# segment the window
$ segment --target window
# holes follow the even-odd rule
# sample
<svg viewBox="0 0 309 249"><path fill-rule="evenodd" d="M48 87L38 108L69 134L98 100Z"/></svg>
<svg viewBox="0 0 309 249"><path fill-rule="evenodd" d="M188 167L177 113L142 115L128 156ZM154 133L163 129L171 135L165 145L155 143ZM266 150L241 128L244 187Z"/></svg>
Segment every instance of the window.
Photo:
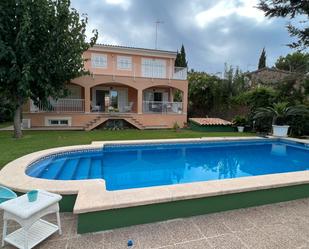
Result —
<svg viewBox="0 0 309 249"><path fill-rule="evenodd" d="M68 125L68 120L58 120L60 121L60 125Z"/></svg>
<svg viewBox="0 0 309 249"><path fill-rule="evenodd" d="M166 62L165 60L157 59L143 58L142 61L142 75L143 77L162 78L166 78Z"/></svg>
<svg viewBox="0 0 309 249"><path fill-rule="evenodd" d="M92 67L97 68L106 68L107 66L107 55L101 54L92 54L91 60L92 62Z"/></svg>
<svg viewBox="0 0 309 249"><path fill-rule="evenodd" d="M142 76L145 77L152 77L152 59L147 59L143 58L142 61Z"/></svg>
<svg viewBox="0 0 309 249"><path fill-rule="evenodd" d="M132 68L132 59L131 57L121 56L117 56L117 69L122 70L131 70Z"/></svg>
<svg viewBox="0 0 309 249"><path fill-rule="evenodd" d="M163 96L162 92L154 92L154 101L158 101L161 102L162 100L162 94Z"/></svg>
<svg viewBox="0 0 309 249"><path fill-rule="evenodd" d="M49 119L48 121L48 125L51 126L69 126L69 120L67 119Z"/></svg>
<svg viewBox="0 0 309 249"><path fill-rule="evenodd" d="M164 60L157 60L157 59L153 61L153 77L156 78L165 78L166 76L166 61Z"/></svg>
<svg viewBox="0 0 309 249"><path fill-rule="evenodd" d="M111 90L110 93L110 103L111 101L110 106L112 106L114 108L118 108L118 92L115 90Z"/></svg>
<svg viewBox="0 0 309 249"><path fill-rule="evenodd" d="M49 120L49 124L52 125L58 125L59 124L59 120Z"/></svg>

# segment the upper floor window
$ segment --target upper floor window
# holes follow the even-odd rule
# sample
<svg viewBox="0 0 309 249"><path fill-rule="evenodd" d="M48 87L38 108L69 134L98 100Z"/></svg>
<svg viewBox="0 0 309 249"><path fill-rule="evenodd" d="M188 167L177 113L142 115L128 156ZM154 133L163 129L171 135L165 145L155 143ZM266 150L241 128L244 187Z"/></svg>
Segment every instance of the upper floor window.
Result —
<svg viewBox="0 0 309 249"><path fill-rule="evenodd" d="M92 62L92 67L97 68L106 68L107 66L107 55L103 54L92 54L91 60Z"/></svg>
<svg viewBox="0 0 309 249"><path fill-rule="evenodd" d="M122 70L131 70L132 68L132 59L131 57L123 56L117 56L117 69Z"/></svg>
<svg viewBox="0 0 309 249"><path fill-rule="evenodd" d="M162 78L166 78L166 61L161 59L142 58L142 76L145 77Z"/></svg>

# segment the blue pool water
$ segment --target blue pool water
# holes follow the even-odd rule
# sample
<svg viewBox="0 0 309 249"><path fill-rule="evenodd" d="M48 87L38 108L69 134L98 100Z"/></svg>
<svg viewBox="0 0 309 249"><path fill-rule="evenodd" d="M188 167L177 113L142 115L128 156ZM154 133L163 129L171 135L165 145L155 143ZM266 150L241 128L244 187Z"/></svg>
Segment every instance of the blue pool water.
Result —
<svg viewBox="0 0 309 249"><path fill-rule="evenodd" d="M129 145L108 145L99 150L70 152L51 156L36 162L27 168L26 172L29 176L48 179L61 180L76 180L101 178L105 180L107 190L115 190L173 184L232 178L306 170L309 169L309 147L299 143L287 142L276 140L256 140L252 141L226 142L210 142L157 144Z"/></svg>

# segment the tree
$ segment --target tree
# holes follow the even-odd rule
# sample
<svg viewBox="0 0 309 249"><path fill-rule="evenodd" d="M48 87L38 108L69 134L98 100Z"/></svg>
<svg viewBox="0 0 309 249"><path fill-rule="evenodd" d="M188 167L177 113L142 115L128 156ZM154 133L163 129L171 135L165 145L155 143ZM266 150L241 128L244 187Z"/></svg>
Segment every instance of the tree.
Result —
<svg viewBox="0 0 309 249"><path fill-rule="evenodd" d="M22 106L30 97L36 105L39 102L47 106L49 96L56 98L66 95L65 85L71 79L85 74L83 67L83 62L82 53L95 43L97 36L97 32L93 30L94 34L89 43L85 42L86 36L85 34L87 22L87 17L81 17L75 9L71 9L69 0L8 0L0 2L0 95L5 95L7 100L12 104L14 112L14 135L17 139L22 136L21 127L21 118Z"/></svg>
<svg viewBox="0 0 309 249"><path fill-rule="evenodd" d="M255 88L251 90L244 92L240 94L235 98L238 103L241 104L246 105L250 108L251 112L255 112L257 108L270 106L274 101L276 97L276 92L273 88L267 87L258 87L260 88Z"/></svg>
<svg viewBox="0 0 309 249"><path fill-rule="evenodd" d="M276 102L287 102L292 105L295 105L300 104L305 102L308 96L309 95L305 93L305 85L304 87L305 80L301 78L297 75L291 75L282 80L279 84L277 84L274 88L276 91Z"/></svg>
<svg viewBox="0 0 309 249"><path fill-rule="evenodd" d="M232 95L238 95L243 92L249 89L249 85L247 84L245 78L245 74L238 68L240 67L236 67L236 69L233 78L233 84L234 94Z"/></svg>
<svg viewBox="0 0 309 249"><path fill-rule="evenodd" d="M215 76L212 76L204 72L198 72L191 70L188 75L189 89L188 97L189 99L189 106L190 116L202 116L206 114L206 112L213 108L215 101L221 102L222 98L223 91L220 91L221 84L221 79Z"/></svg>
<svg viewBox="0 0 309 249"><path fill-rule="evenodd" d="M259 5L258 3L258 8L264 11L266 16L270 18L277 17L287 17L291 19L297 18L302 20L299 21L300 25L296 26L291 24L291 23L286 26L290 35L297 38L298 40L288 45L293 48L304 49L308 48L309 42L309 28L308 24L309 16L309 4L308 0L260 0Z"/></svg>
<svg viewBox="0 0 309 249"><path fill-rule="evenodd" d="M6 98L5 96L0 96L0 123L6 121L11 121L13 117L12 111L12 107L11 107L9 102Z"/></svg>
<svg viewBox="0 0 309 249"><path fill-rule="evenodd" d="M175 65L176 67L180 67L181 63L181 55L177 49L176 59L175 60Z"/></svg>
<svg viewBox="0 0 309 249"><path fill-rule="evenodd" d="M245 83L245 76L243 72L239 69L239 67L234 68L234 67L225 63L224 78L221 83L223 88L224 88L224 92L226 92L226 98L230 98L238 95L242 92L247 89L247 87Z"/></svg>
<svg viewBox="0 0 309 249"><path fill-rule="evenodd" d="M180 51L181 59L181 66L183 67L187 67L188 65L186 58L186 54L185 49L183 43Z"/></svg>
<svg viewBox="0 0 309 249"><path fill-rule="evenodd" d="M244 75L237 67L234 72L234 68L225 64L225 68L224 79L221 79L216 76L207 74L206 72L199 72L191 70L188 75L189 87L189 107L190 115L202 116L208 114L212 111L218 112L227 113L230 108L233 101L233 98L246 89L244 79Z"/></svg>
<svg viewBox="0 0 309 249"><path fill-rule="evenodd" d="M303 74L309 71L309 54L307 53L302 53L298 51L293 53L292 53L285 56L280 56L277 60L275 64L276 68L283 70L300 73Z"/></svg>
<svg viewBox="0 0 309 249"><path fill-rule="evenodd" d="M185 49L183 44L182 44L180 52L177 51L176 59L175 62L175 66L178 67L187 67L188 65L188 63L186 59L186 54Z"/></svg>
<svg viewBox="0 0 309 249"><path fill-rule="evenodd" d="M230 66L226 63L225 62L224 69L224 78L222 83L226 89L227 96L226 97L228 98L232 96L233 94L233 81L234 69L230 64Z"/></svg>
<svg viewBox="0 0 309 249"><path fill-rule="evenodd" d="M264 47L263 49L260 56L259 60L258 69L261 69L266 67L266 52Z"/></svg>

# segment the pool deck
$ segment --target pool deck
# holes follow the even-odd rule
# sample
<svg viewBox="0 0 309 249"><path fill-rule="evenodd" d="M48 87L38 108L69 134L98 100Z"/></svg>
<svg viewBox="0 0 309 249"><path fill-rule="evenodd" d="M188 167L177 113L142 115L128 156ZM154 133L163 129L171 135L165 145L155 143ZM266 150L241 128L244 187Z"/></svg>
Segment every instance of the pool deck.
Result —
<svg viewBox="0 0 309 249"><path fill-rule="evenodd" d="M113 209L117 209L144 205L199 198L229 194L289 186L304 184L309 184L309 171L294 172L268 175L244 177L239 178L182 184L133 189L120 190L116 191L106 191L104 179L88 180L65 180L67 181L41 179L31 177L25 174L26 168L33 162L43 157L57 153L61 153L76 150L98 149L107 144L124 144L172 142L187 142L194 141L205 142L262 139L261 137L216 137L214 138L182 139L142 140L122 141L94 142L90 145L82 145L56 148L35 152L17 159L6 165L0 172L0 183L19 192L25 192L34 189L41 189L66 195L71 194L77 194L77 197L74 208L74 213L77 214ZM289 139L287 140L309 144L309 140Z"/></svg>
<svg viewBox="0 0 309 249"><path fill-rule="evenodd" d="M63 227L63 236L56 234L51 237L35 248L46 249L123 249L129 248L136 249L145 249L149 248L160 249L305 249L309 248L309 199L299 199L299 200L225 212L198 216L187 218L134 226L95 233L91 233L84 235L78 235L76 231L76 224L77 220L76 215L65 213L61 214L61 219ZM127 240L132 239L135 245L132 247L127 247ZM16 224L10 223L9 230L11 231L17 228ZM49 215L48 220L55 222L55 218ZM5 246L4 249L14 249L10 246ZM2 211L0 216L2 220Z"/></svg>

